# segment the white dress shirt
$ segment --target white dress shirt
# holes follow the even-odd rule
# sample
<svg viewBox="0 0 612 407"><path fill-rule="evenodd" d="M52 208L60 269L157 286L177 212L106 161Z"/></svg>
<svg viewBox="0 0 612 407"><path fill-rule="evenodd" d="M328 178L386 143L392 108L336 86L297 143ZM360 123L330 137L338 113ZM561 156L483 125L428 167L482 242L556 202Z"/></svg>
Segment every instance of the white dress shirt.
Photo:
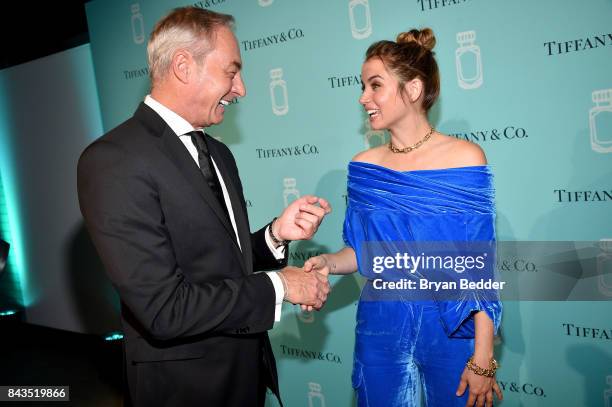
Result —
<svg viewBox="0 0 612 407"><path fill-rule="evenodd" d="M148 95L146 95L144 102L160 116L179 138L184 145L191 156L199 168L198 154L197 150L192 141L190 136L185 134L195 130L192 125L180 116ZM268 272L267 274L270 278L274 287L276 296L275 305L275 321L280 321L281 311L284 294L284 288L281 280L276 272ZM238 234L232 206L224 180L212 156L211 159L221 185L223 196L230 218L233 229L236 235L236 239L241 250L242 250ZM266 230L265 237L268 246L276 259L282 259L284 256L285 246L275 247L268 234L268 230Z"/></svg>

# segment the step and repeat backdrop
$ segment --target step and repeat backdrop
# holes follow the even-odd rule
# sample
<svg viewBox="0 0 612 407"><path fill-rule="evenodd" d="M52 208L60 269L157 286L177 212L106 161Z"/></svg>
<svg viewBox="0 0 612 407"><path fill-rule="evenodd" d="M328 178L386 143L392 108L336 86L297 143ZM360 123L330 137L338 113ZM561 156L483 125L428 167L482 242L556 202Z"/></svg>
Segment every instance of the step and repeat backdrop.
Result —
<svg viewBox="0 0 612 407"><path fill-rule="evenodd" d="M576 1L424 0L204 0L193 3L167 0L97 0L86 4L92 52L104 129L109 130L131 116L149 90L146 41L156 21L174 7L192 5L233 15L242 56L247 95L227 108L224 123L207 131L231 147L241 172L252 227L259 227L281 212L293 198L312 193L327 198L335 208L312 242L291 244L290 263L299 266L312 255L340 249L346 197L347 164L356 153L388 141L388 133L371 130L358 100L361 90L360 71L366 49L374 40L393 39L399 32L416 27L432 27L438 41L434 50L441 70L441 96L429 117L438 131L479 144L485 151L496 178L498 240L522 242L591 242L599 247L592 272L569 278L591 280L599 291L599 301L563 301L555 296L548 301L507 299L500 336L496 340L496 354L501 364L498 380L505 393L504 406L612 406L612 303L600 299L612 299L612 247L612 25L612 3L607 0ZM356 305L363 280L357 275L333 278L333 292L323 312L305 313L285 303L282 319L270 333L278 363L282 393L287 406L351 406L355 401L350 384ZM498 271L516 280L540 272L538 260L518 255L498 258ZM278 404L269 396L268 405Z"/></svg>

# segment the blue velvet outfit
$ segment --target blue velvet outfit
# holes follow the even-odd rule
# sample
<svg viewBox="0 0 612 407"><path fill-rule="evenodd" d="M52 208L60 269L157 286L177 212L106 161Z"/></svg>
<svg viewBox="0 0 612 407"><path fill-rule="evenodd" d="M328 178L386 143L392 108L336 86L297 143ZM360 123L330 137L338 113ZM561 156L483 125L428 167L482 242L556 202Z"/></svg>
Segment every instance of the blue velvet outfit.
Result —
<svg viewBox="0 0 612 407"><path fill-rule="evenodd" d="M474 352L474 328L473 313L482 310L489 315L497 332L500 323L502 307L499 301L470 297L460 301L412 301L405 299L398 301L371 301L377 295L372 286L372 280L380 276L361 263L359 253L364 243L375 241L391 242L410 241L493 241L495 237L494 226L495 216L492 174L488 166L480 166L400 172L373 164L361 162L350 162L348 169L348 203L344 227L344 241L357 252L359 272L368 279L363 289L357 312L356 337L353 374L353 386L357 392L359 406L418 406L422 403L430 407L464 406L468 396L467 389L462 397L456 397L455 392L467 360Z"/></svg>

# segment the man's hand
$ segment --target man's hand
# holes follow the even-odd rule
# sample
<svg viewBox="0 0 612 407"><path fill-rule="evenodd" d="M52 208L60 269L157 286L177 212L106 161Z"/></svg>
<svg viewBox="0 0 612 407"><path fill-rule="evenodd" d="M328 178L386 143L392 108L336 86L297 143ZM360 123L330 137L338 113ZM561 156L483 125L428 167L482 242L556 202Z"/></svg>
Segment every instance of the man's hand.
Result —
<svg viewBox="0 0 612 407"><path fill-rule="evenodd" d="M306 273L300 268L289 266L279 272L281 278L286 284L285 300L294 304L300 304L313 307L315 309L319 310L324 304L330 291L330 287L326 276L316 272L312 272Z"/></svg>
<svg viewBox="0 0 612 407"><path fill-rule="evenodd" d="M312 238L316 232L325 215L331 213L331 206L325 199L310 195L306 195L291 203L283 212L277 220L272 225L272 231L274 235L281 240L308 240Z"/></svg>
<svg viewBox="0 0 612 407"><path fill-rule="evenodd" d="M324 255L320 255L309 258L304 264L303 269L306 273L311 272L315 272L325 276L328 276L330 273L330 266L327 257ZM313 307L309 305L301 304L302 311L311 312L313 309Z"/></svg>

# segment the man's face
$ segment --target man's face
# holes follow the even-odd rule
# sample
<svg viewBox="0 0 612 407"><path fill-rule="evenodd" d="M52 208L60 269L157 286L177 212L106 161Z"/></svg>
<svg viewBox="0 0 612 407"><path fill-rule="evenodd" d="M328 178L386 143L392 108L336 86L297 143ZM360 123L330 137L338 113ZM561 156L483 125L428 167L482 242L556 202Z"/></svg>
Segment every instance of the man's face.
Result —
<svg viewBox="0 0 612 407"><path fill-rule="evenodd" d="M195 105L197 122L195 127L206 127L223 122L225 107L235 98L245 96L246 90L241 75L241 69L242 63L238 43L232 31L226 27L217 28L214 44L214 49L205 56L201 66L197 66L193 90Z"/></svg>

